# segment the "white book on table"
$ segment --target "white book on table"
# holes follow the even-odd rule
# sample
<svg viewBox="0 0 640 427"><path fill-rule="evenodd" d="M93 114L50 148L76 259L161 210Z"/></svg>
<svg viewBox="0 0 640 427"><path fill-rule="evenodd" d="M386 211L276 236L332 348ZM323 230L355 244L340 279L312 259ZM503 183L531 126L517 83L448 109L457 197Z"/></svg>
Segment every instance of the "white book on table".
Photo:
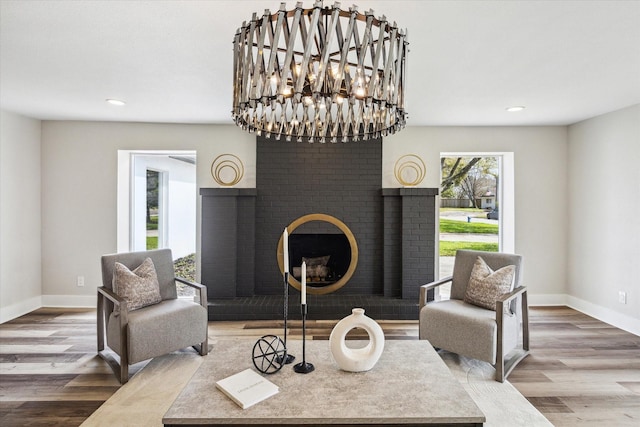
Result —
<svg viewBox="0 0 640 427"><path fill-rule="evenodd" d="M223 392L242 408L245 409L261 401L278 393L279 387L266 379L252 369L247 369L216 382L216 387Z"/></svg>

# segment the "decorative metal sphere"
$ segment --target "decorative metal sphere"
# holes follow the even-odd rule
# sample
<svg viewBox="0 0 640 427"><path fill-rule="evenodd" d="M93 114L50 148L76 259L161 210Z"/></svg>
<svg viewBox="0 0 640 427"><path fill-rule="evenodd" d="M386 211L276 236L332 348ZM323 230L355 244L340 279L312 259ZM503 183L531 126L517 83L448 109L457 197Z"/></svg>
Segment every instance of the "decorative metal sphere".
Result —
<svg viewBox="0 0 640 427"><path fill-rule="evenodd" d="M266 374L272 374L279 371L285 363L287 352L284 342L278 337L274 335L265 335L258 340L254 345L252 355L253 363L257 370Z"/></svg>

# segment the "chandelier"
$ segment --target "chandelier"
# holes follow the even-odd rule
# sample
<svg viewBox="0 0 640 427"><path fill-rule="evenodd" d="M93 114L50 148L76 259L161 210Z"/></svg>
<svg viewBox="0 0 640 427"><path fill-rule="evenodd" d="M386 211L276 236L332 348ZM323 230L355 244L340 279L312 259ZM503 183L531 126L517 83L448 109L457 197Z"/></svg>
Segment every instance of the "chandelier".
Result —
<svg viewBox="0 0 640 427"><path fill-rule="evenodd" d="M342 11L338 2L331 7L323 7L323 1L316 1L311 9L304 9L299 1L293 10L287 12L285 3L281 3L280 10L272 15L268 8L260 18L254 12L251 21L242 23L234 38L233 117L236 124L246 130L270 138L314 142L343 142L373 139L397 132L406 125L404 101L407 45L406 32L398 29L396 23L390 24L384 16L376 18L371 10L361 15L354 6Z"/></svg>

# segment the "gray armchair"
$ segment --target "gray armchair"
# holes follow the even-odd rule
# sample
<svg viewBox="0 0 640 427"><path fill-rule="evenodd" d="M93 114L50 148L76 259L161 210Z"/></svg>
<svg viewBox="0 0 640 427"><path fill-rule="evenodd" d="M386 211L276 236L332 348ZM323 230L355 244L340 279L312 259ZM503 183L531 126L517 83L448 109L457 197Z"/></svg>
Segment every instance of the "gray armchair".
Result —
<svg viewBox="0 0 640 427"><path fill-rule="evenodd" d="M97 340L98 354L109 363L122 384L128 381L129 365L181 349L192 346L203 356L208 353L208 320L206 287L174 276L174 268L171 249L156 250L106 255L101 258L103 286L97 289ZM114 266L116 261L134 271L146 258L151 258L155 267L160 287L161 302L134 310L128 310L127 302L113 291ZM199 296L199 303L177 298L176 280L194 288ZM111 352L105 351L105 343L119 357L119 361Z"/></svg>
<svg viewBox="0 0 640 427"><path fill-rule="evenodd" d="M456 254L453 273L450 277L422 286L420 294L419 339L426 339L435 347L472 358L490 362L496 370L495 380L503 382L513 369L529 352L529 341L527 291L521 280L522 260L521 255L464 250L459 250ZM478 256L482 257L489 267L494 271L508 265L516 266L513 291L497 299L495 311L484 308L465 302L464 298L473 266ZM451 281L451 296L449 300L426 301L427 292ZM522 347L518 349L520 336L522 336Z"/></svg>

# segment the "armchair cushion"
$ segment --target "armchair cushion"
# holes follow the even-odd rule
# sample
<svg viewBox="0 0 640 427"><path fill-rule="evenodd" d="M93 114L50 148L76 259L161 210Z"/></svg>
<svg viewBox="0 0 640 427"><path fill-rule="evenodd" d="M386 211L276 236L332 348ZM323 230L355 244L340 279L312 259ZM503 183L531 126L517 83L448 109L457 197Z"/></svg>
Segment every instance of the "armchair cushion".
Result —
<svg viewBox="0 0 640 427"><path fill-rule="evenodd" d="M496 363L497 350L496 346L497 334L496 313L460 300L445 300L437 302L433 302L424 307L420 314L420 339L427 339L435 347L445 349L452 352L491 363ZM518 342L518 332L519 322L516 316L505 316L504 348L506 353L515 348Z"/></svg>
<svg viewBox="0 0 640 427"><path fill-rule="evenodd" d="M134 310L158 303L162 300L160 292L158 279L154 264L151 258L146 258L139 266L132 271L127 266L115 261L113 279L113 288L117 295L121 296L126 302L129 310Z"/></svg>
<svg viewBox="0 0 640 427"><path fill-rule="evenodd" d="M128 359L130 364L158 356L205 341L207 337L207 320L208 314L205 308L188 300L178 299L164 301L129 313L127 327L127 333ZM116 314L112 312L107 327L107 335L109 346L121 356L120 335Z"/></svg>
<svg viewBox="0 0 640 427"><path fill-rule="evenodd" d="M482 257L478 256L475 261L464 297L465 302L494 311L496 310L496 301L499 297L513 291L516 266L512 265L505 266L495 271L489 267Z"/></svg>

